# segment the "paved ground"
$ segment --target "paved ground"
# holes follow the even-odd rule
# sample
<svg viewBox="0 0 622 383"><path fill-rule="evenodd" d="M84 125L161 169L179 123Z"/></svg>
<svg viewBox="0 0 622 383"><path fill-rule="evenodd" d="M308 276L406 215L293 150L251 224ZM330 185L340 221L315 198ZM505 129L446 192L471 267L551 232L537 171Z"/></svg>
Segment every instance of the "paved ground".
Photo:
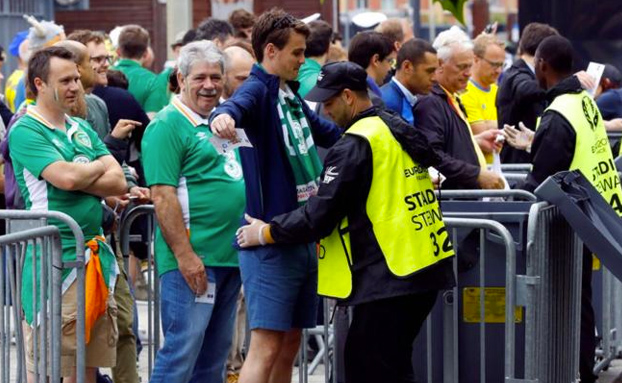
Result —
<svg viewBox="0 0 622 383"><path fill-rule="evenodd" d="M613 383L614 379L619 375L622 374L622 360L615 360L607 371L602 372L599 379L599 383ZM148 314L147 303L138 301L138 308L140 321L140 326L139 330L143 339L147 339L147 332ZM141 354L139 364L139 372L142 382L144 383L148 382L148 348L146 343L143 351ZM309 376L308 383L325 383L323 365L320 365L313 375ZM15 348L13 345L11 352L11 366L15 368ZM296 368L292 379L292 383L297 383L302 382L299 377ZM11 383L14 383L16 378L12 375ZM109 371L104 371L105 373L109 373Z"/></svg>

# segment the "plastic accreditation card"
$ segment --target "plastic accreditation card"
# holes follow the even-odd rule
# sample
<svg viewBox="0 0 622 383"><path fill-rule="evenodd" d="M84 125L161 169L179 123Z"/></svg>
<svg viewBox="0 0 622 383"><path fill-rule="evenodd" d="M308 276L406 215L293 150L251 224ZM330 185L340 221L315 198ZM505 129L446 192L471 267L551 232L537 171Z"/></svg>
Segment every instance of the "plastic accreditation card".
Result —
<svg viewBox="0 0 622 383"><path fill-rule="evenodd" d="M195 299L195 303L202 303L213 304L215 303L216 293L216 283L214 282L208 282L208 287L206 291L203 295L197 296Z"/></svg>
<svg viewBox="0 0 622 383"><path fill-rule="evenodd" d="M586 73L593 78L595 82L595 86L591 89L585 90L593 97L599 84L604 71L605 66L603 64L592 62L590 62L587 69Z"/></svg>
<svg viewBox="0 0 622 383"><path fill-rule="evenodd" d="M211 136L210 141L216 150L220 154L224 154L225 152L229 152L239 147L252 147L251 143L243 129L236 128L237 135L236 139L231 140L220 138L216 136Z"/></svg>

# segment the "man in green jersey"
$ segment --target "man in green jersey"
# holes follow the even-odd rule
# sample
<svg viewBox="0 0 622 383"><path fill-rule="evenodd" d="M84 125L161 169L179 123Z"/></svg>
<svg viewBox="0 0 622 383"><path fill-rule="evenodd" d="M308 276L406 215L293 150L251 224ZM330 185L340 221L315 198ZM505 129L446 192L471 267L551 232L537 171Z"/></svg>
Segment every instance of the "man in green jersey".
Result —
<svg viewBox="0 0 622 383"><path fill-rule="evenodd" d="M36 104L29 106L27 112L15 125L9 134L9 144L17 182L24 199L27 210L51 210L66 213L80 225L86 240L96 239L103 278L110 291L114 288L118 271L113 252L100 236L104 233L101 228L102 215L101 198L124 193L127 186L121 168L86 121L66 115L77 102L80 76L71 52L61 47L49 47L35 53L29 62L27 76L28 85L36 97ZM90 340L86 349L87 382L95 382L96 367L113 367L116 363L116 304L111 292L107 301L107 311L86 331ZM32 334L31 324L38 307L33 306L32 287L33 260L28 252L23 271L22 304L25 315L24 324L28 372L34 372ZM76 294L75 271L65 270L63 276L62 325L64 330L75 327L76 309ZM75 332L63 331L62 340L61 372L67 382L75 382ZM67 225L51 219L49 223L58 226L61 234L64 261L75 261L75 238ZM90 250L85 257L90 260Z"/></svg>
<svg viewBox="0 0 622 383"><path fill-rule="evenodd" d="M143 108L147 114L151 117L161 109L168 104L168 95L165 89L158 89L157 75L142 66L143 60L147 57L150 40L148 32L143 28L137 25L128 25L124 27L119 35L118 44L118 53L120 58L112 69L122 71L125 75L129 83L129 91L136 99Z"/></svg>
<svg viewBox="0 0 622 383"><path fill-rule="evenodd" d="M237 252L232 245L245 206L245 186L237 151L218 152L211 141L212 135L207 118L219 99L223 89L224 77L224 58L213 42L197 41L184 46L180 52L177 78L182 92L168 106L158 113L147 129L142 142L145 177L151 192L159 225L156 235L155 249L157 269L161 278L161 315L165 340L163 348L158 351L150 383L224 382L225 363L231 344L237 298L241 285Z"/></svg>

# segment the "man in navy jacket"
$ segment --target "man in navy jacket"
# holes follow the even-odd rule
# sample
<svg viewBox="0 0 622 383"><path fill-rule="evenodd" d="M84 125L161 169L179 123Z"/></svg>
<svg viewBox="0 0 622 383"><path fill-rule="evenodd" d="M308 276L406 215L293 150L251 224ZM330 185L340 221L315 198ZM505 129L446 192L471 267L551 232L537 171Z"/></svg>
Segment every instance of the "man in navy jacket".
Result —
<svg viewBox="0 0 622 383"><path fill-rule="evenodd" d="M249 78L232 97L215 110L210 119L211 130L218 137L233 139L237 136L235 128L243 128L254 148L240 150L246 186L247 203L246 213L267 222L276 216L296 209L318 191L321 168L315 144L329 148L339 139L341 132L337 126L318 117L297 94L298 84L294 81L304 60L305 40L309 33L307 25L280 10L273 10L262 14L252 31L253 48L259 64L254 65ZM246 249L240 252L240 267L245 291L251 334L249 354L242 369L239 381L245 383L290 382L293 363L300 344L301 329L315 327L317 307L317 258L314 244L298 245L276 245Z"/></svg>
<svg viewBox="0 0 622 383"><path fill-rule="evenodd" d="M397 70L395 76L386 84L381 88L383 100L387 109L392 110L399 114L411 125L414 123L413 109L417 99L417 95L430 93L433 83L434 75L438 66L438 59L435 50L429 42L421 39L411 39L402 45L397 56Z"/></svg>

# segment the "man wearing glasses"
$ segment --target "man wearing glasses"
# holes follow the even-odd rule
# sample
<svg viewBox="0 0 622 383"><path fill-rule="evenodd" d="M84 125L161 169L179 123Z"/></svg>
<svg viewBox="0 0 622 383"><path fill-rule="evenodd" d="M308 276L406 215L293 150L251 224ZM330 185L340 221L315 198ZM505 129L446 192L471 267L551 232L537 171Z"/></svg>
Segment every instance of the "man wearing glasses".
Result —
<svg viewBox="0 0 622 383"><path fill-rule="evenodd" d="M501 74L505 58L504 43L499 40L496 36L489 34L481 34L474 41L474 61L472 69L472 75L466 87L466 92L460 97L467 112L469 122L475 135L484 131L497 128L497 114L495 105L495 101L497 92L497 80Z"/></svg>
<svg viewBox="0 0 622 383"><path fill-rule="evenodd" d="M496 36L489 34L481 34L474 40L473 45L474 61L472 69L472 75L467 85L465 93L461 96L461 100L466 110L467 117L474 135L476 135L488 130L497 129L497 113L495 103L498 88L496 83L502 71L505 58L504 43L498 40ZM486 154L487 163L491 163L492 157Z"/></svg>

